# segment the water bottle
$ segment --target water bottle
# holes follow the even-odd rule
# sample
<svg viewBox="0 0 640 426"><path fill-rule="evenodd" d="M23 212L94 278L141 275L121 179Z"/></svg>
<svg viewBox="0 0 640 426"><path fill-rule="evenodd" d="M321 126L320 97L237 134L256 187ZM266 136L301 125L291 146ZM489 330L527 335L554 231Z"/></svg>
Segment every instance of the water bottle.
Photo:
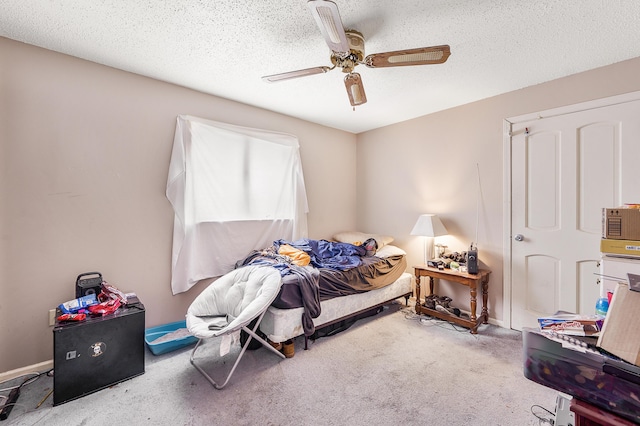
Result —
<svg viewBox="0 0 640 426"><path fill-rule="evenodd" d="M596 315L606 316L609 307L609 303L608 298L604 297L602 297L597 300L595 307L595 311Z"/></svg>

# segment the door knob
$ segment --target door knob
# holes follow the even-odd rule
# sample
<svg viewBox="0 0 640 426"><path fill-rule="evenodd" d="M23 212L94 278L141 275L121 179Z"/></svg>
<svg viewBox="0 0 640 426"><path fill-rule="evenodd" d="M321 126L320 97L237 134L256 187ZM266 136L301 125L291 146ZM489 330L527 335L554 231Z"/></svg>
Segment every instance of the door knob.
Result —
<svg viewBox="0 0 640 426"><path fill-rule="evenodd" d="M514 238L516 241L520 242L524 240L524 236L521 234L516 234Z"/></svg>

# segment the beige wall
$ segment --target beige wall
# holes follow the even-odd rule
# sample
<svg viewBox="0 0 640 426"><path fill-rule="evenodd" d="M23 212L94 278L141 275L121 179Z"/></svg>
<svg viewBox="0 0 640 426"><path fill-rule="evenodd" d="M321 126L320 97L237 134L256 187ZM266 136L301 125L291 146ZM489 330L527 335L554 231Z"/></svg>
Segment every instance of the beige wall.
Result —
<svg viewBox="0 0 640 426"><path fill-rule="evenodd" d="M0 233L0 372L52 359L51 328L47 326L48 310L73 297L76 275L96 269L121 290L137 292L147 307L147 327L181 319L191 301L203 288L202 283L186 294L171 296L169 280L173 212L164 194L176 115L189 114L234 124L291 133L299 137L310 208L309 227L311 238L324 238L336 231L356 228L395 236L397 245L409 251L409 266L422 262L422 244L419 238L408 235L419 214L427 212L439 213L452 235L445 239L451 250L464 250L475 237L476 209L476 162L480 169L482 185L478 239L482 264L491 269L490 317L499 321L503 319L502 289L503 195L502 120L507 117L633 91L640 90L640 58L357 135L332 129L0 38L0 189ZM340 184L328 173L340 169ZM458 291L453 299L466 301L468 296Z"/></svg>
<svg viewBox="0 0 640 426"><path fill-rule="evenodd" d="M479 257L483 266L491 270L489 306L491 318L500 322L503 318L503 205L505 201L503 194L503 134L503 119L581 102L640 90L640 58L520 90L358 135L358 215L361 228L396 236L396 243L408 251L408 262L410 266L423 263L423 244L421 238L409 235L419 215L423 213L436 213L440 216L451 235L442 238L452 252L466 250L471 241L475 241L477 190L476 163L480 171L481 191L478 237ZM465 289L453 284L445 284L439 293L452 295L455 305L465 306L469 297Z"/></svg>
<svg viewBox="0 0 640 426"><path fill-rule="evenodd" d="M164 193L177 114L188 114L229 123L296 134L299 139L309 201L309 231L312 238L324 238L339 230L354 229L356 222L356 135L332 129L45 50L0 38L0 127L2 169L0 173L1 203L0 342L0 373L52 359L52 328L48 326L48 310L74 297L75 281L78 273L100 271L106 280L123 290L137 292L146 307L147 327L182 319L190 302L203 288L202 283L189 292L173 297L170 290L170 261L173 213ZM339 185L327 171L340 170Z"/></svg>

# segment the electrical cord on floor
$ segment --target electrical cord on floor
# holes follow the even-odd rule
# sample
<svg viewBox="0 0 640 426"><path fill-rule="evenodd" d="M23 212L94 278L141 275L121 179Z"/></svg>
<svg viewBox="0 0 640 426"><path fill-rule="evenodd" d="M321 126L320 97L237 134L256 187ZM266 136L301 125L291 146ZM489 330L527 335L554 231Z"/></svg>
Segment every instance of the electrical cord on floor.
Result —
<svg viewBox="0 0 640 426"><path fill-rule="evenodd" d="M10 391L14 389L19 388L23 386L27 380L30 380L39 377L39 375L44 373L38 373L34 372L32 373L28 373L3 382L1 383L6 383L21 377L30 376L30 377L23 382L24 383L18 385L0 389L0 392Z"/></svg>
<svg viewBox="0 0 640 426"><path fill-rule="evenodd" d="M39 373L30 373L11 379L14 380L21 377L28 376L20 385L2 389L0 391L10 391L9 396L3 396L3 402L0 406L0 421L7 419L13 408L13 407L17 405L16 401L20 395L20 391L23 386L30 384L34 382L43 375L52 375L53 369ZM2 382L4 383L9 382L8 381Z"/></svg>
<svg viewBox="0 0 640 426"><path fill-rule="evenodd" d="M462 327L443 319L428 316L421 319L421 323L426 324L430 323L432 326L436 326L447 330L451 330L460 333L468 334L477 340L478 336L474 334L470 333L468 328Z"/></svg>
<svg viewBox="0 0 640 426"><path fill-rule="evenodd" d="M551 411L539 405L535 404L531 406L531 413L538 419L538 423L539 425L548 424L553 426L555 422L554 417L555 419L555 414ZM534 408L537 408L545 412L541 415L534 412ZM551 416L550 418L544 417L547 415Z"/></svg>
<svg viewBox="0 0 640 426"><path fill-rule="evenodd" d="M10 391L16 388L20 388L31 383L35 381L40 377L44 375L51 376L53 375L53 369L42 372L33 372L24 374L2 382L0 384L4 384L22 377L31 376L26 379L22 383L18 385L0 389L0 392Z"/></svg>
<svg viewBox="0 0 640 426"><path fill-rule="evenodd" d="M415 311L413 307L404 307L401 311L404 315L406 320L410 320L417 321L425 325L436 326L455 331L462 333L468 333L470 329L463 327L459 326L444 319L418 314ZM469 334L473 337L477 339L478 337L473 334Z"/></svg>
<svg viewBox="0 0 640 426"><path fill-rule="evenodd" d="M416 313L413 307L409 306L405 307L404 307L399 311L402 312L407 320L419 320L421 316Z"/></svg>

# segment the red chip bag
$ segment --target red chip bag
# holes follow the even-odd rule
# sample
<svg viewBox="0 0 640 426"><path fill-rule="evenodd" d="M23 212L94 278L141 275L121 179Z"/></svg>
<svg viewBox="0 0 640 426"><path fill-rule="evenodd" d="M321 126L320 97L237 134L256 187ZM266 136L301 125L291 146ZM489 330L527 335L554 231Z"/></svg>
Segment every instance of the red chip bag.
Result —
<svg viewBox="0 0 640 426"><path fill-rule="evenodd" d="M102 302L108 301L110 299L118 299L121 304L126 304L127 300L126 295L121 291L114 286L111 285L104 280L102 283L102 290L98 298Z"/></svg>
<svg viewBox="0 0 640 426"><path fill-rule="evenodd" d="M120 307L120 303L119 299L114 298L98 304L90 306L87 308L91 314L96 316L101 315L105 315L113 313Z"/></svg>
<svg viewBox="0 0 640 426"><path fill-rule="evenodd" d="M57 317L57 321L61 322L66 321L82 321L86 319L86 314L63 314Z"/></svg>

